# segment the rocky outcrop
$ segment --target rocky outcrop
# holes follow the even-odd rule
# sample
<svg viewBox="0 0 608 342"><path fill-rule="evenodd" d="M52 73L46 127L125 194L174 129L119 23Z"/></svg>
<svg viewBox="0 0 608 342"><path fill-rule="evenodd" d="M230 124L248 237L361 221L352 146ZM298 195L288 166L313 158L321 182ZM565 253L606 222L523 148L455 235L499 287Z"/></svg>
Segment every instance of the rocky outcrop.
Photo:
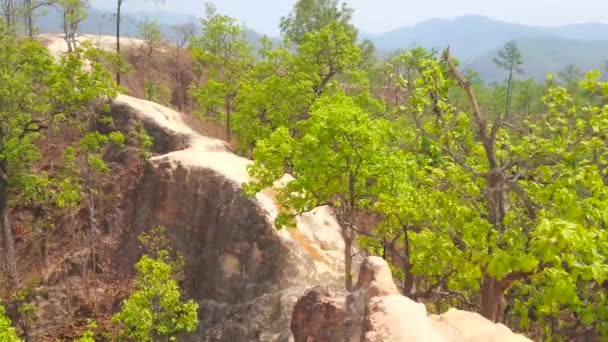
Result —
<svg viewBox="0 0 608 342"><path fill-rule="evenodd" d="M378 257L368 257L362 262L357 284L354 291L348 294L340 290L330 291L321 287L316 287L309 290L298 300L293 311L291 328L296 342L340 342L345 341L386 342L424 342L428 341L441 342L522 342L531 340L512 332L502 324L495 324L475 313L452 309L441 315L428 316L425 306L400 295L393 281L389 267L383 259Z"/></svg>
<svg viewBox="0 0 608 342"><path fill-rule="evenodd" d="M178 251L183 255L186 262L184 283L187 296L199 302L201 323L197 334L191 337L191 341L291 341L289 327L293 305L297 299L306 289L318 284L342 284L341 273L343 243L335 220L327 208L320 208L299 218L296 229L275 230L273 223L278 211L271 192L260 193L254 199L244 195L240 185L248 180L246 168L250 161L233 154L224 142L202 136L185 124L180 114L157 104L120 95L114 105L113 114L117 121L141 120L156 142L155 151L161 154L149 160L137 187L130 221L123 224L123 236L119 250L115 257L115 265L125 277L132 276L132 267L140 254L137 235L158 225L165 226Z"/></svg>
<svg viewBox="0 0 608 342"><path fill-rule="evenodd" d="M185 259L184 286L187 297L196 300L200 306L199 316L201 320L197 333L189 338L194 341L287 341L292 339L289 327L294 302L306 289L319 284L343 284L343 244L338 225L328 208L320 208L297 218L297 229L274 230L273 222L279 211L271 191L266 191L253 198L244 195L240 186L249 180L247 170L250 161L231 152L229 145L222 141L206 137L193 129L181 114L160 105L120 94L112 105L111 112L115 126L129 133L141 122L154 140L153 152L156 156L146 162L142 172L127 180L129 186L116 182L123 192L109 205L105 224L108 243L104 252L112 262L102 270L108 284L96 284L95 288L107 287L110 291L99 294L110 303L104 313L107 317L117 310L124 293L112 295L128 285L134 274L133 266L142 253L136 236L158 225L165 226L177 250ZM93 317L68 306L68 310L52 311L56 304L45 305L45 324L36 335L52 334L59 325L70 325L72 320ZM72 288L62 285L69 281L78 284L79 274L73 275L61 269L48 282L54 291L62 290L63 298L69 298ZM44 35L40 37L56 57L67 50L65 43L59 35ZM88 40L105 50L115 38L83 35L78 40ZM116 163L128 165L128 158L116 158ZM128 45L138 46L139 40L126 40ZM70 261L66 260L64 268L69 268Z"/></svg>

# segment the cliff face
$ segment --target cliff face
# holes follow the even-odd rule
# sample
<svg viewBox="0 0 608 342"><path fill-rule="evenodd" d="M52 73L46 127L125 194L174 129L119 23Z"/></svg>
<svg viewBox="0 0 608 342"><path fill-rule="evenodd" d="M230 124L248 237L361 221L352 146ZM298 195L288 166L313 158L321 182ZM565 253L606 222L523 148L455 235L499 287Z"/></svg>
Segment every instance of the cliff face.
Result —
<svg viewBox="0 0 608 342"><path fill-rule="evenodd" d="M175 245L175 249L184 255L185 263L185 288L187 296L199 302L201 323L197 335L192 337L192 341L288 341L291 337L289 326L293 304L306 289L317 284L341 284L342 244L336 222L327 209L321 208L299 219L297 229L276 231L272 223L278 211L270 192L250 198L243 194L241 184L248 180L246 168L250 161L232 154L223 142L199 135L184 123L180 114L159 105L121 95L114 105L115 116L122 117L134 116L143 122L158 143L156 149L163 154L149 161L137 186L131 209L133 221L124 223L124 234L114 263L122 275L129 276L138 257L137 235L157 225L165 226Z"/></svg>

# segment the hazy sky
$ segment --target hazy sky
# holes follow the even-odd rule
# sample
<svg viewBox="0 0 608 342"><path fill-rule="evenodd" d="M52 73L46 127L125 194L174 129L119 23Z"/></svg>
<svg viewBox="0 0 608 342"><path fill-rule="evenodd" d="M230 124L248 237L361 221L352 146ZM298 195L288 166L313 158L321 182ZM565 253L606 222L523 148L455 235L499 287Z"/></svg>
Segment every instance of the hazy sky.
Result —
<svg viewBox="0 0 608 342"><path fill-rule="evenodd" d="M451 18L462 15L477 14L488 16L497 19L525 24L550 26L555 25L589 22L608 22L608 0L407 0L346 0L348 4L355 9L354 23L361 31L375 33L387 31L403 26L408 26L429 18ZM278 33L278 24L280 17L288 13L296 0L212 0L220 12L237 18L251 28L259 32L274 35ZM151 0L146 3L142 0L126 0L123 8L128 11L157 10L189 14L199 16L203 15L203 0L165 0L164 4L154 5ZM115 1L107 0L94 0L95 7L110 9L115 5Z"/></svg>

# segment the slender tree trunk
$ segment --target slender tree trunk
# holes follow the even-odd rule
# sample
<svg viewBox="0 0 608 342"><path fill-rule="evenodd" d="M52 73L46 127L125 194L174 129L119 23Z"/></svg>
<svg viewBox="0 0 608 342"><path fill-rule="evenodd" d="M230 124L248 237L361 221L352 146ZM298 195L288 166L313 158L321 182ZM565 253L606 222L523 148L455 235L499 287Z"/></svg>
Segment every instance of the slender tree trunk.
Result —
<svg viewBox="0 0 608 342"><path fill-rule="evenodd" d="M497 169L493 169L488 173L487 182L487 206L489 222L499 234L503 232L504 228L504 218L506 214L506 209L504 175ZM481 314L488 319L494 322L502 322L504 313L505 298L504 293L505 288L499 281L492 277L485 275L482 283L481 294ZM488 255L493 255L493 249L489 245L488 250Z"/></svg>
<svg viewBox="0 0 608 342"><path fill-rule="evenodd" d="M34 217L33 228L36 238L38 241L40 258L42 266L42 270L49 266L48 253L48 237L43 226L42 218Z"/></svg>
<svg viewBox="0 0 608 342"><path fill-rule="evenodd" d="M505 109L505 118L508 119L510 110L511 100L512 79L513 75L513 68L511 68L510 71L508 80L507 85L507 89Z"/></svg>
<svg viewBox="0 0 608 342"><path fill-rule="evenodd" d="M415 281L412 271L412 265L410 259L410 245L408 232L408 228L405 226L403 227L404 237L404 253L403 266L404 274L403 291L405 296L409 296L412 295L414 288Z"/></svg>
<svg viewBox="0 0 608 342"><path fill-rule="evenodd" d="M352 262L353 258L352 254L352 250L354 235L351 230L347 226L342 226L341 231L342 229L342 236L344 240L345 245L344 249L345 267L344 271L345 283L345 289L350 293L353 289Z"/></svg>
<svg viewBox="0 0 608 342"><path fill-rule="evenodd" d="M65 11L64 9L63 17L64 39L66 42L68 48L68 52L70 52L70 53L74 51L72 44L72 40L70 30L69 22L68 18L70 13L69 14L70 9L66 9Z"/></svg>
<svg viewBox="0 0 608 342"><path fill-rule="evenodd" d="M230 101L227 101L226 106L226 141L229 142L230 142L231 138L231 110Z"/></svg>
<svg viewBox="0 0 608 342"><path fill-rule="evenodd" d="M96 241L96 232L95 203L95 199L93 191L93 181L91 175L91 171L89 166L89 157L87 152L86 157L86 181L89 212L89 245L91 252L90 254L92 259L93 272L95 272L96 266L96 253L95 249ZM86 263L83 268L87 267Z"/></svg>
<svg viewBox="0 0 608 342"><path fill-rule="evenodd" d="M2 4L3 15L7 25L8 26L10 30L14 30L16 22L15 17L16 17L15 12L15 5L14 0L5 0Z"/></svg>
<svg viewBox="0 0 608 342"><path fill-rule="evenodd" d="M23 3L24 17L24 21L26 30L26 34L31 38L35 37L34 36L34 31L33 18L34 14L33 12L34 10L32 4L32 0L24 0Z"/></svg>
<svg viewBox="0 0 608 342"><path fill-rule="evenodd" d="M5 268L8 284L9 291L13 292L17 290L19 283L14 245L14 238L11 226L10 225L8 210L8 186L5 181L0 181L0 228L2 231L4 258Z"/></svg>
<svg viewBox="0 0 608 342"><path fill-rule="evenodd" d="M116 25L116 50L118 55L120 55L120 31L121 13L121 9L122 1L124 0L117 0L117 4ZM118 69L116 75L116 82L119 86L121 83L121 76L120 69Z"/></svg>
<svg viewBox="0 0 608 342"><path fill-rule="evenodd" d="M183 112L183 107L184 103L183 96L182 73L181 62L181 48L182 47L178 46L176 52L176 74L178 90L178 108L180 112Z"/></svg>

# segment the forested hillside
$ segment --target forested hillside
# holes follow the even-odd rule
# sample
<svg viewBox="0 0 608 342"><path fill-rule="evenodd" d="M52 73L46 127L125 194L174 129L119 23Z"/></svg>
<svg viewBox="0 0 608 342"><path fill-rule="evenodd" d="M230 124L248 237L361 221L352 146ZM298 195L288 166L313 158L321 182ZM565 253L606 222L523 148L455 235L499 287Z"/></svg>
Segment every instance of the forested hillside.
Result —
<svg viewBox="0 0 608 342"><path fill-rule="evenodd" d="M566 53L579 55L579 42L560 38L545 48L539 41L509 39L487 58L503 76L484 82L489 64L457 59L458 40L436 49L405 47L380 60L373 42L362 37L352 22L353 9L335 0L299 0L279 23L282 44L265 37L253 44L243 25L206 2L199 25L180 25L168 39L159 21L149 18L137 24L138 40L122 38L80 35L90 11L87 0L53 1L64 23L60 35L39 35L46 2L0 1L0 195L1 261L0 341L289 341L289 316L296 298L312 285L339 286L356 298L358 263L368 255L387 262L396 283L389 286L437 315L456 308L473 312L537 341L607 341L608 337L608 84L591 61L606 58L599 43L584 56L590 64L562 66ZM553 74L524 74L530 63L561 67ZM530 55L529 45L544 53Z"/></svg>

